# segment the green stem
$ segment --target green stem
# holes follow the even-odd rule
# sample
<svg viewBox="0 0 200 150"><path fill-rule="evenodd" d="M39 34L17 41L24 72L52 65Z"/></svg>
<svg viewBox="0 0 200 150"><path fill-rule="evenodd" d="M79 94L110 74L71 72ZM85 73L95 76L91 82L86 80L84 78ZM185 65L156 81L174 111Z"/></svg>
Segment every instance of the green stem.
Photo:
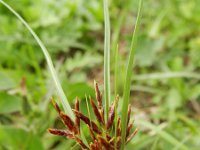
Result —
<svg viewBox="0 0 200 150"><path fill-rule="evenodd" d="M118 92L118 86L119 74L118 76L119 72L119 57L118 59L119 55L119 49L117 44L115 52L115 64L114 69L115 67L114 72L114 95L117 96Z"/></svg>
<svg viewBox="0 0 200 150"><path fill-rule="evenodd" d="M108 0L104 0L104 24L105 28L104 32L105 30L104 47L104 85L105 101L105 107L106 121L108 116L108 112L110 101L111 92L110 85L110 24L109 15L108 4Z"/></svg>

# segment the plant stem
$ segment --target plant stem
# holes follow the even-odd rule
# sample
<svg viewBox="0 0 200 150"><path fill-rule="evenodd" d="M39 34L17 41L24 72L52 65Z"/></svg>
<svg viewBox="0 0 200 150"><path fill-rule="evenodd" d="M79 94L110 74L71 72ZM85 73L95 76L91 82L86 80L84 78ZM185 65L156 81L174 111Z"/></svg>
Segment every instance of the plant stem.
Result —
<svg viewBox="0 0 200 150"><path fill-rule="evenodd" d="M127 122L128 104L129 104L130 92L131 81L133 65L135 53L135 51L137 40L138 27L140 23L141 17L142 2L144 1L140 0L139 2L139 6L135 28L133 33L132 38L130 50L129 56L127 69L126 72L125 84L124 88L123 97L122 112L121 119L122 125L121 123L122 131L122 142L121 149L123 150L125 146L126 132Z"/></svg>
<svg viewBox="0 0 200 150"><path fill-rule="evenodd" d="M105 103L105 110L106 112L105 111L106 117L105 115L106 119L105 119L106 121L108 116L108 112L110 101L111 92L110 85L110 24L109 15L108 4L108 0L104 0L104 26L105 30L104 28L105 33L103 34L105 34L104 37L105 35L104 42L104 87Z"/></svg>
<svg viewBox="0 0 200 150"><path fill-rule="evenodd" d="M74 120L75 118L74 113L73 113L69 103L66 97L61 85L56 72L54 67L50 56L46 48L40 39L28 24L17 12L6 3L4 1L0 0L0 4L1 3L7 8L22 22L32 35L34 37L38 44L40 46L43 53L47 62L50 72L54 82L56 88L62 104L66 113Z"/></svg>
<svg viewBox="0 0 200 150"><path fill-rule="evenodd" d="M117 96L118 92L118 87L119 73L119 64L120 66L119 59L119 49L117 44L115 52L115 59L114 74L114 95Z"/></svg>

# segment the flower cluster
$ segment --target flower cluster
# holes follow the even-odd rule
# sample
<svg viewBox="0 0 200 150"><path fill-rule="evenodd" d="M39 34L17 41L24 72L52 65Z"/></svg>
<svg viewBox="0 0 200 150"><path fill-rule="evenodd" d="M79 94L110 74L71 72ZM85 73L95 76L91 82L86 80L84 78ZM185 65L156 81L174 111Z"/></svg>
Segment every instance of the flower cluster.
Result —
<svg viewBox="0 0 200 150"><path fill-rule="evenodd" d="M118 104L118 95L115 100L112 104L109 109L108 116L107 120L105 122L104 116L105 118L102 99L102 95L99 90L98 84L96 82L95 84L95 88L97 105L96 105L94 100L90 97L90 103L91 105L97 121L96 122L92 120L79 111L79 101L77 97L75 104L75 109L73 109L73 111L75 115L75 121L72 121L72 119L62 111L54 100L52 100L54 107L55 108L64 124L67 128L67 130L54 129L50 128L47 130L52 134L60 136L63 136L67 138L75 140L80 146L82 149L91 150L119 150L120 148L122 138L121 135L121 121L120 117L119 117L115 119L116 115L116 112ZM82 121L87 125L90 132L91 139L92 139L89 145L86 145L81 138L80 133L80 121ZM126 134L126 144L132 139L137 132L138 130L136 129L131 133L132 128L133 130L133 125L130 121L131 110L131 106L129 104L128 113L127 127Z"/></svg>

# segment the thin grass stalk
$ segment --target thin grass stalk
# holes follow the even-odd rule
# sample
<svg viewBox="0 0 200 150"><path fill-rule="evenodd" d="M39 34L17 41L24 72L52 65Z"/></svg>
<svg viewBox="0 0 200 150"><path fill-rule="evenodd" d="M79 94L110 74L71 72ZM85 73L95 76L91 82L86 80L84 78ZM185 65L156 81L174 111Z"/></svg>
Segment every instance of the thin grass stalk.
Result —
<svg viewBox="0 0 200 150"><path fill-rule="evenodd" d="M28 24L12 7L5 2L1 0L0 0L0 4L1 3L13 13L24 25L29 31L35 39L40 47L44 55L47 62L48 66L49 69L53 80L59 96L62 104L66 113L67 113L74 121L75 117L70 106L70 105L64 92L61 85L56 72L54 67L50 56L46 48L43 43L40 39Z"/></svg>
<svg viewBox="0 0 200 150"><path fill-rule="evenodd" d="M137 40L138 29L140 22L141 18L141 14L142 4L143 0L140 0L139 3L139 5L137 17L135 28L133 33L132 38L130 50L129 56L127 69L126 72L125 84L124 89L123 96L122 113L121 117L122 123L121 125L122 129L122 142L121 149L123 150L125 146L126 131L127 123L126 124L127 120L128 106L129 102L130 94L131 81L133 65L134 61L135 51Z"/></svg>
<svg viewBox="0 0 200 150"><path fill-rule="evenodd" d="M161 72L157 73L152 73L146 74L136 75L133 80L158 80L162 79L175 78L193 78L199 80L200 80L200 78L199 73L195 72Z"/></svg>
<svg viewBox="0 0 200 150"><path fill-rule="evenodd" d="M117 96L118 92L118 80L119 76L118 75L119 71L118 67L119 69L119 57L118 59L119 55L119 52L118 45L116 46L115 55L115 62L114 77L114 93L115 97ZM115 129L114 133L115 131L114 137L115 135L115 144L114 142L115 146L116 148L117 142L117 118L118 120L117 115L118 111L117 110L117 105L115 105Z"/></svg>
<svg viewBox="0 0 200 150"><path fill-rule="evenodd" d="M114 75L114 95L117 96L118 92L118 86L119 72L119 48L117 44L115 52L115 60Z"/></svg>
<svg viewBox="0 0 200 150"><path fill-rule="evenodd" d="M105 34L104 41L104 87L105 103L105 115L106 119L104 120L107 120L108 116L108 112L110 101L111 94L110 83L110 24L109 15L108 4L108 0L104 0L104 26L105 30L104 28L105 33L103 34Z"/></svg>

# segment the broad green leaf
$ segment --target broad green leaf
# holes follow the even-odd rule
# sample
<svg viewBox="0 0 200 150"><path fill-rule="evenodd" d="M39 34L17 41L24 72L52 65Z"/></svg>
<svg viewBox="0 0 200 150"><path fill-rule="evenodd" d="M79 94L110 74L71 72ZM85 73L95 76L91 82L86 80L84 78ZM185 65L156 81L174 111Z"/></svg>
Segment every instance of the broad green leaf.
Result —
<svg viewBox="0 0 200 150"><path fill-rule="evenodd" d="M0 126L0 145L5 148L12 150L44 150L44 149L41 142L38 137L31 132L29 132L19 128L15 128L11 127Z"/></svg>
<svg viewBox="0 0 200 150"><path fill-rule="evenodd" d="M1 92L0 95L0 113L10 113L18 111L21 111L22 105L21 106L22 102L22 99L19 97L14 95L10 95L3 92Z"/></svg>
<svg viewBox="0 0 200 150"><path fill-rule="evenodd" d="M80 99L84 99L86 94L87 96L91 95L89 96L94 96L94 88L91 87L85 83L76 83L74 84L70 84L66 86L64 85L63 84L64 90L65 91L68 93L68 99L71 101L75 100L76 97L79 97Z"/></svg>
<svg viewBox="0 0 200 150"><path fill-rule="evenodd" d="M15 85L14 81L5 74L1 72L0 73L0 91L10 89L15 87Z"/></svg>

